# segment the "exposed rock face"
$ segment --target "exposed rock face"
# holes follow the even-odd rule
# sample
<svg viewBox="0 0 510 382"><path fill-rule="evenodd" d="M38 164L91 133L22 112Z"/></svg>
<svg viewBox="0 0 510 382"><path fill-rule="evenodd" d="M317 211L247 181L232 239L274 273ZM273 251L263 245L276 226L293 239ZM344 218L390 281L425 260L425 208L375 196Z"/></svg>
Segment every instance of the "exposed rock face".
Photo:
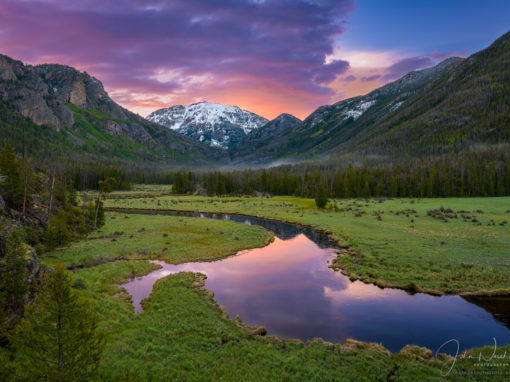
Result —
<svg viewBox="0 0 510 382"><path fill-rule="evenodd" d="M101 149L93 151L95 156L98 151L109 156L113 153L117 153L126 140L118 140L111 142L101 138L102 133L141 143L143 147L138 146L136 155L141 155L145 158L168 159L183 158L182 154L187 154L187 159L206 161L209 157L215 158L220 155L219 150L211 149L164 127L148 121L118 105L108 95L100 81L85 72L80 72L68 66L49 64L30 66L0 54L0 101L11 112L31 120L35 125L50 127L54 131L74 132L67 135L71 143L80 146L94 140ZM99 131L91 133L91 129L96 129ZM108 158L113 160L118 158Z"/></svg>
<svg viewBox="0 0 510 382"><path fill-rule="evenodd" d="M33 292L35 288L30 288L41 284L48 273L52 272L51 268L41 263L34 248L29 245L22 243L23 249L22 253L24 260L24 270L23 281L28 287L24 297L25 305L32 300L34 296ZM15 220L11 220L5 216L10 212L3 208L0 212L0 221L1 225L0 236L0 277L5 263L6 251L10 249L7 246L8 238L12 233L12 232L21 230L22 226L20 222ZM14 320L18 318L18 312L12 312L9 319Z"/></svg>
<svg viewBox="0 0 510 382"><path fill-rule="evenodd" d="M25 284L30 285L35 285L40 284L45 277L49 273L53 270L46 265L41 263L38 257L34 248L28 245L25 245L25 273L24 278ZM31 296L28 294L24 297L27 303Z"/></svg>
<svg viewBox="0 0 510 382"><path fill-rule="evenodd" d="M73 83L69 98L69 102L75 105L83 108L87 106L87 96L84 84L82 80L78 79Z"/></svg>
<svg viewBox="0 0 510 382"><path fill-rule="evenodd" d="M0 80L5 81L14 81L18 80L14 72L11 67L10 63L5 56L0 56Z"/></svg>
<svg viewBox="0 0 510 382"><path fill-rule="evenodd" d="M37 125L46 125L58 129L65 127L70 128L75 122L72 110L66 105L70 103L82 109L94 109L108 114L112 114L112 118L129 119L128 113L109 98L100 82L86 73L82 73L70 67L61 65L45 65L31 66L4 56L0 55L0 94L3 101L10 103L19 114L30 119Z"/></svg>
<svg viewBox="0 0 510 382"><path fill-rule="evenodd" d="M265 336L267 333L267 331L265 327L259 327L255 329L250 333L253 336Z"/></svg>

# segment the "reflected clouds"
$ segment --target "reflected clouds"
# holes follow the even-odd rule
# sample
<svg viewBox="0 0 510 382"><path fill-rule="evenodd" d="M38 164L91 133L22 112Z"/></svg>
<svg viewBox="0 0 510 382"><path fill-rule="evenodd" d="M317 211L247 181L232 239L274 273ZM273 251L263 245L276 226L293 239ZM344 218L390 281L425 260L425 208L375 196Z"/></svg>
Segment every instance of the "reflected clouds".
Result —
<svg viewBox="0 0 510 382"><path fill-rule="evenodd" d="M397 351L408 343L434 348L450 338L458 338L465 348L484 345L493 337L497 337L499 343L510 343L510 331L501 322L500 318L458 296L436 297L424 294L409 295L405 291L394 289L384 289L357 281L352 282L345 276L328 268L329 262L336 256L335 249L328 246L328 240L310 228L273 221L236 215L167 213L183 216L197 216L235 221L271 228L276 234L275 241L265 247L242 251L235 256L213 262L189 263L175 265L158 262L163 268L124 285L132 296L136 312L141 310L140 301L149 295L156 280L177 272L198 272L207 275L205 287L214 292L216 300L225 308L231 317L238 315L249 325L265 326L270 334L290 338L310 339L320 337L332 342L343 342L348 338L381 343L392 351Z"/></svg>

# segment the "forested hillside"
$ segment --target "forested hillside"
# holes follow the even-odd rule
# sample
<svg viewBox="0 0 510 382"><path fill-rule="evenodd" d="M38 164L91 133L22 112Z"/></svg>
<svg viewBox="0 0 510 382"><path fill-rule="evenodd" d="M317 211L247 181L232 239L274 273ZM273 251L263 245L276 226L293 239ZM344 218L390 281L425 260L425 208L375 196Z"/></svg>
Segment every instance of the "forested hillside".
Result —
<svg viewBox="0 0 510 382"><path fill-rule="evenodd" d="M74 240L82 238L89 232L102 226L105 220L102 201L106 193L126 184L112 177L96 181L98 190L93 202L79 204L73 182L69 175L61 172L55 167L49 174L35 169L30 161L18 157L10 145L7 144L0 149L0 318L0 345L9 342L5 334L18 324L26 305L33 300L43 280L53 270L39 262L40 258L49 250L65 245Z"/></svg>
<svg viewBox="0 0 510 382"><path fill-rule="evenodd" d="M301 123L257 141L259 157L264 158L266 162L278 160L297 161L305 159L324 159L357 155L358 161L370 156L376 156L381 160L392 161L415 157L439 155L499 143L508 143L510 139L510 31L493 43L490 47L473 55L466 59L454 58L447 59L435 67L411 73L366 95L341 101L333 105L320 107ZM250 149L240 147L232 154L240 163L244 158L253 163L258 159L249 155Z"/></svg>

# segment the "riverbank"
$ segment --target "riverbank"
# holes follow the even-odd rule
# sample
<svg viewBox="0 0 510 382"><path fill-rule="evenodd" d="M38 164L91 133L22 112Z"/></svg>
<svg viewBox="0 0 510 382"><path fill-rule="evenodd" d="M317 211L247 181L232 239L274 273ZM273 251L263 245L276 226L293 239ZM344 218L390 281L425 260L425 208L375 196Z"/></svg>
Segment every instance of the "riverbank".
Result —
<svg viewBox="0 0 510 382"><path fill-rule="evenodd" d="M333 265L351 278L385 287L395 287L415 292L425 292L433 294L484 295L510 295L510 288L506 282L510 275L510 258L507 253L510 246L510 225L504 222L510 221L510 198L481 198L362 200L338 200L332 210L319 211L315 208L313 200L289 197L259 198L216 198L168 195L164 196L107 200L107 207L234 213L273 219L312 226L329 233L344 249Z"/></svg>
<svg viewBox="0 0 510 382"><path fill-rule="evenodd" d="M178 264L191 261L213 261L233 255L242 250L266 246L273 238L273 234L259 227L242 225L229 222L222 224L213 221L202 219L186 219L178 217L160 216L150 216L138 214L107 213L105 226L91 235L86 239L66 247L60 248L48 254L44 255L43 259L49 266L60 262L71 268L83 266L91 266L117 259L132 260L161 260L173 264Z"/></svg>
<svg viewBox="0 0 510 382"><path fill-rule="evenodd" d="M250 329L229 318L206 290L196 288L197 274L185 273L169 276L157 282L152 294L144 303L144 313L134 315L130 297L119 285L133 277L149 273L158 266L146 261L122 260L75 270L75 279L81 279L77 284L84 295L91 300L100 318L101 327L108 335L109 340L101 366L101 373L105 381L136 376L139 380L157 380L180 379L195 380L212 379L235 380L280 380L284 379L353 380L437 380L441 375L441 370L450 366L451 359L447 357L434 358L431 350L410 346L397 353L391 353L379 345L350 340L343 344L332 344L317 340L306 343L272 337L253 336ZM64 261L70 264L80 258L86 259L93 254L118 254L112 250L124 249L124 254L129 256L129 250L134 252L133 258L139 258L138 252L144 248L152 248L155 252L146 257L159 258L163 243L180 241L181 245L174 248L172 258L179 262L194 261L207 252L207 245L196 253L191 250L195 244L182 238L183 230L197 228L204 236L204 242L231 242L245 248L250 242L250 235L240 235L238 244L235 238L242 226L258 238L258 247L266 238L267 232L259 228L229 222L164 216L131 215L126 219L123 214L107 213L107 228L101 233L72 247L54 252L50 262ZM470 378L457 374L464 371L476 372L472 361L464 359L457 363L451 375L457 380ZM177 229L168 231L164 242L158 240L165 234L159 231L160 224L173 226L174 222ZM223 256L228 256L232 249L227 246L223 248ZM221 240L220 232L235 240ZM489 354L491 348L485 348L483 354ZM202 225L210 222L216 228ZM121 226L125 233L119 235Z"/></svg>

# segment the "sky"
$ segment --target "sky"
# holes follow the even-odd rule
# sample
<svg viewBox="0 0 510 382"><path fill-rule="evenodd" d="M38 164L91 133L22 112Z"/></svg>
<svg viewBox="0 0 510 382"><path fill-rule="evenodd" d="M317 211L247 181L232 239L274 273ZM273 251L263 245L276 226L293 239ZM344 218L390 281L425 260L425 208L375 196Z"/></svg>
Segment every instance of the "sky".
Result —
<svg viewBox="0 0 510 382"><path fill-rule="evenodd" d="M510 0L449 0L439 1L417 0L162 0L0 0L0 52L28 64L57 63L75 67L98 78L113 99L125 107L144 116L159 108L205 101L236 105L270 119L285 111L303 119L319 106L366 93L411 71L430 67L451 56L465 57L485 47L510 29Z"/></svg>

